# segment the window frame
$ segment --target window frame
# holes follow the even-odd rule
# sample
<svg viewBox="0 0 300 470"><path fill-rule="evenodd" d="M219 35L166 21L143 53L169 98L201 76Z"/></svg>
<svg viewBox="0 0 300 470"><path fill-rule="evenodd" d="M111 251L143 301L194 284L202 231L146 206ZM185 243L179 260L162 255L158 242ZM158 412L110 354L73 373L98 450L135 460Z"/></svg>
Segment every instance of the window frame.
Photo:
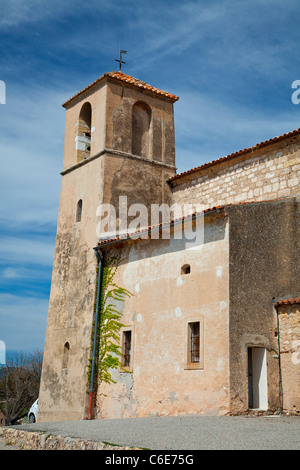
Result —
<svg viewBox="0 0 300 470"><path fill-rule="evenodd" d="M193 317L186 320L185 329L185 362L184 369L189 370L199 370L204 369L204 318L200 316L196 316L198 317ZM199 325L199 347L198 345L199 361L197 362L192 362L191 353L192 346L191 344L192 338L192 334L191 325L198 323Z"/></svg>
<svg viewBox="0 0 300 470"><path fill-rule="evenodd" d="M130 327L122 327L120 336L121 342L121 363L120 372L124 371L128 372L132 372L133 370L133 340L134 336L133 327L129 326ZM126 334L130 332L131 333L130 346L130 361L129 365L125 365L124 361L125 351L125 342Z"/></svg>

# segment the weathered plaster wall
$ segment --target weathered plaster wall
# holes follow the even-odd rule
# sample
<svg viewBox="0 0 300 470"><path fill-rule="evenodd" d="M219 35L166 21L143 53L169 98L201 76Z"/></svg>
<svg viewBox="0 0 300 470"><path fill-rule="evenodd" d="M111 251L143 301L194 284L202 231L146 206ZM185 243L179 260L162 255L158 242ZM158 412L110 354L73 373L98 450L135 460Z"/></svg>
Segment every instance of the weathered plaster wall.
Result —
<svg viewBox="0 0 300 470"><path fill-rule="evenodd" d="M279 332L280 342L282 379L283 395L283 409L289 411L300 412L300 304L293 305L282 305L278 307L279 321Z"/></svg>
<svg viewBox="0 0 300 470"><path fill-rule="evenodd" d="M92 111L91 122L91 147L90 156L93 156L106 149L132 154L132 110L135 103L143 101L150 109L150 115L151 121L149 135L150 142L148 155L143 155L143 157L174 167L172 177L175 173L175 144L173 102L164 97L156 96L142 90L138 90L126 84L105 79L96 86L88 90L66 105L66 125L64 147L63 171L77 163L76 157L75 140L78 129L78 122L81 108L87 102L91 104ZM167 174L166 178L172 175Z"/></svg>
<svg viewBox="0 0 300 470"><path fill-rule="evenodd" d="M184 175L177 180L171 182L173 201L179 204L196 203L204 204L205 208L215 206L250 201L260 201L293 196L299 194L300 180L300 135L288 137L284 140L262 147L254 149L232 159L218 163L190 174Z"/></svg>
<svg viewBox="0 0 300 470"><path fill-rule="evenodd" d="M60 202L51 289L39 404L39 420L44 421L68 419L84 419L87 413L87 368L90 352L95 296L96 259L93 248L98 242L96 230L99 219L96 215L97 208L102 202L114 205L118 216L119 196L128 196L128 209L132 203L144 204L148 207L152 203L160 204L170 198L170 191L164 180L174 174L174 136L173 105L164 98L160 99L104 80L91 90L86 91L67 105L65 133L65 143ZM132 107L137 99L143 99L152 109L152 122L151 135L153 139L152 152L148 159L131 155L131 148L128 143L132 140L131 123ZM91 146L90 157L83 161L77 162L75 139L78 130L78 120L82 106L87 102L91 104L92 113L91 126ZM78 200L82 200L82 215L80 223L75 221ZM64 347L67 342L69 347L67 368L64 365Z"/></svg>
<svg viewBox="0 0 300 470"><path fill-rule="evenodd" d="M78 128L78 120L82 106L87 102L91 104L92 111L91 128L91 144L90 157L104 150L105 146L106 120L106 88L102 82L92 93L87 93L76 100L72 104L68 106L66 115L64 146L63 171L77 163L76 154L75 140Z"/></svg>
<svg viewBox="0 0 300 470"><path fill-rule="evenodd" d="M147 161L134 159L126 157L120 158L120 156L107 153L103 157L105 171L104 188L104 195L103 202L114 206L119 217L119 196L127 196L127 207L128 211L133 204L143 204L147 209L150 208L150 204L155 204L170 203L171 197L170 189L164 180L165 175L172 175L174 170L163 168L157 165L154 165ZM127 218L129 222L137 216L134 209L132 217ZM149 221L146 225L151 225L150 216L151 212L149 209Z"/></svg>
<svg viewBox="0 0 300 470"><path fill-rule="evenodd" d="M59 212L49 308L39 405L39 420L44 421L68 419L84 419L86 411L86 385L87 381L86 368L90 351L90 336L93 318L93 309L95 294L96 258L92 248L97 244L96 227L96 209L102 198L103 170L100 159L95 161L63 176ZM67 341L70 346L68 367L63 368L63 358L64 346ZM81 222L76 222L76 208L79 198L83 201ZM94 198L90 197L92 187Z"/></svg>
<svg viewBox="0 0 300 470"><path fill-rule="evenodd" d="M178 415L183 414L204 413L223 414L229 410L228 309L228 233L226 221L222 215L214 214L205 218L205 243L200 247L186 250L184 240L146 240L130 243L122 247L122 255L125 259L118 272L116 283L127 289L134 294L131 299L125 299L122 322L132 329L132 373L115 372L114 377L118 382L109 386L104 385L99 390L107 396L98 395L98 417L111 418ZM200 341L203 357L203 368L192 370L187 369L187 329L189 321L200 321L203 328ZM181 267L188 263L191 267L191 274L181 275Z"/></svg>
<svg viewBox="0 0 300 470"><path fill-rule="evenodd" d="M106 141L106 148L122 151L128 153L132 153L132 111L133 105L137 102L144 102L151 110L150 141L148 158L169 165L175 165L175 149L174 124L173 103L163 98L159 98L129 87L109 82L107 89L107 118Z"/></svg>
<svg viewBox="0 0 300 470"><path fill-rule="evenodd" d="M229 216L229 227L230 313L229 329L230 341L230 384L232 408L233 413L248 410L247 347L258 346L267 348L268 391L269 401L269 408L275 410L280 407L278 361L274 356L277 351L277 321L272 299L290 298L299 292L300 280L300 212L299 203L295 198L263 203L244 204L226 207L226 211Z"/></svg>

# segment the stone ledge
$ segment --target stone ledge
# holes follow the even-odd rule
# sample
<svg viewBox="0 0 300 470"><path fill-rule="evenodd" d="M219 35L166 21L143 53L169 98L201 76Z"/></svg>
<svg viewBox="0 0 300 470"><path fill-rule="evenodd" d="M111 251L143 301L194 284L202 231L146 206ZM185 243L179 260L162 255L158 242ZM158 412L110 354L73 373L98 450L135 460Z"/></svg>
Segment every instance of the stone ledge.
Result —
<svg viewBox="0 0 300 470"><path fill-rule="evenodd" d="M172 169L176 171L176 166L164 163L156 160L150 159L129 153L112 149L105 149L67 168L63 169L60 173L62 176L73 171L74 170L106 154L110 154L119 157L125 157L141 161L150 165L155 166Z"/></svg>
<svg viewBox="0 0 300 470"><path fill-rule="evenodd" d="M77 438L65 437L45 432L34 432L19 430L3 427L5 428L0 428L0 436L4 441L7 444L18 446L24 450L106 450L140 450L139 448L133 447L122 447L106 444L102 442L95 442Z"/></svg>

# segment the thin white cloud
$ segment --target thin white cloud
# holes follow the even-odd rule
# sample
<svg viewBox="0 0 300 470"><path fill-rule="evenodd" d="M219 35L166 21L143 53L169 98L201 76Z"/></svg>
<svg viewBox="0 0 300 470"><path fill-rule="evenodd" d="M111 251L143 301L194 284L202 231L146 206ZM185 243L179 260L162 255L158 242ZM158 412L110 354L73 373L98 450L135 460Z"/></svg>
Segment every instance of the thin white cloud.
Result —
<svg viewBox="0 0 300 470"><path fill-rule="evenodd" d="M134 66L135 73L151 70L155 64L163 64L165 59L167 68L173 60L171 67L178 77L183 73L187 81L192 73L184 73L191 71L192 64L200 82L207 80L206 71L212 69L222 77L228 71L234 74L232 80L236 79L242 72L249 72L249 79L254 74L282 77L285 73L285 57L291 53L290 36L281 34L278 41L278 29L280 21L293 11L297 3L293 0L288 4L276 0L268 1L254 0L250 2L243 0L206 2L198 1L179 2L171 9L169 3L159 4L158 9L153 9L146 15L139 14L137 22L135 15L129 23L135 22L136 31L143 39L143 48L135 52L137 62ZM189 70L185 70L185 57L189 57L188 65ZM166 21L156 21L158 16ZM140 14L143 8L140 4Z"/></svg>
<svg viewBox="0 0 300 470"><path fill-rule="evenodd" d="M46 2L42 1L37 2L36 0L26 0L26 3L22 0L11 0L7 2L3 0L1 2L1 8L2 12L0 22L0 27L5 28L16 26L20 26L18 25L29 22L34 22L42 18L43 15L45 15L45 6ZM59 2L55 2L56 4Z"/></svg>
<svg viewBox="0 0 300 470"><path fill-rule="evenodd" d="M43 264L33 265L27 262L27 266L25 267L19 262L18 264L14 264L14 266L8 267L3 269L3 271L0 270L0 278L4 281L22 280L27 282L38 281L50 282L50 274L51 270L47 269L44 269L45 267ZM46 264L46 268L48 267Z"/></svg>
<svg viewBox="0 0 300 470"><path fill-rule="evenodd" d="M75 15L89 15L96 12L104 14L107 11L112 11L116 7L123 6L123 1L120 3L114 0L89 0L89 2L85 2L80 0L50 0L8 0L10 1L1 0L0 5L1 10L0 27L4 28L19 27L25 24L33 24L42 21L58 20L61 19L66 21L68 17L71 17Z"/></svg>
<svg viewBox="0 0 300 470"><path fill-rule="evenodd" d="M4 341L7 350L23 350L32 351L32 349L43 349L45 336L48 306L48 300L34 297L21 297L11 294L0 293L0 340Z"/></svg>
<svg viewBox="0 0 300 470"><path fill-rule="evenodd" d="M298 127L297 114L296 109L291 107L291 114L285 110L276 114L270 109L249 109L239 102L228 102L216 93L214 96L195 91L181 90L181 99L176 105L176 159L179 172L222 157L245 148L253 146L260 142L293 130Z"/></svg>
<svg viewBox="0 0 300 470"><path fill-rule="evenodd" d="M1 211L1 217L5 219L7 224L16 225L23 223L28 223L41 225L47 223L56 225L61 178L59 174L62 164L65 114L60 105L63 98L59 93L43 89L27 90L26 96L23 89L15 87L10 90L11 95L6 106L2 106L0 120L2 132L1 147L2 167L0 179L1 183L1 199L0 203Z"/></svg>
<svg viewBox="0 0 300 470"><path fill-rule="evenodd" d="M25 239L16 232L16 236L2 237L0 247L0 258L3 263L12 264L31 265L52 266L54 251L54 244L52 239L45 241L34 238L30 239Z"/></svg>
<svg viewBox="0 0 300 470"><path fill-rule="evenodd" d="M1 274L2 274L3 278L8 279L16 279L24 276L21 275L20 271L14 268L5 268Z"/></svg>

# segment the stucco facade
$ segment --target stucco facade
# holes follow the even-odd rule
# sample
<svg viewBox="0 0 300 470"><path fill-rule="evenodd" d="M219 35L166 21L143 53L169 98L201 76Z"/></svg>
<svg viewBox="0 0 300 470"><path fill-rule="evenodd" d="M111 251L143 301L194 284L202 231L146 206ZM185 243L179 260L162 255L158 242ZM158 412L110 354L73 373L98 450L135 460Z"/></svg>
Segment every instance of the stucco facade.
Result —
<svg viewBox="0 0 300 470"><path fill-rule="evenodd" d="M87 403L86 399L87 381L86 369L90 353L90 340L93 322L93 312L95 299L96 259L93 248L97 243L97 208L105 203L116 207L118 220L118 196L127 196L129 206L136 202L146 205L170 201L170 189L166 180L175 174L174 133L173 103L178 97L155 90L141 89L116 79L114 74L102 77L100 81L65 103L66 113L65 142L60 201L48 316L40 394L39 419L45 421L60 419L83 419L86 415ZM132 107L141 101L151 109L151 125L148 131L149 157L132 154L133 137L132 132ZM83 138L90 139L89 151L77 153ZM86 115L86 103L90 104L90 116ZM67 368L64 357L68 355ZM79 120L86 121L79 126Z"/></svg>
<svg viewBox="0 0 300 470"><path fill-rule="evenodd" d="M104 75L66 102L66 127L60 203L39 403L39 421L82 419L88 416L89 398L88 368L90 361L98 275L95 248L107 260L114 251L121 255L122 262L118 270L116 282L134 294L121 305L123 328L121 340L130 336L130 372L112 371L116 383L94 389L92 414L94 418L112 418L210 413L215 414L239 413L255 407L277 411L282 400L280 385L284 384L285 408L299 411L298 388L292 383L297 372L283 359L285 373L283 381L278 366L278 332L275 302L300 296L299 251L300 135L299 129L178 175L175 168L174 104L179 98L119 72L113 72ZM149 209L154 205L202 204L204 241L193 247L183 238L177 238L175 224L168 239L133 239L118 232L121 214L119 206L120 196L126 196L128 207L138 203ZM105 203L116 209L116 233L99 242L97 209ZM298 329L281 326L296 358L299 346ZM189 358L191 341L197 345L197 357ZM291 316L294 325L299 321L296 313ZM127 213L127 223L135 217Z"/></svg>
<svg viewBox="0 0 300 470"><path fill-rule="evenodd" d="M122 321L132 332L132 348L131 363L132 373L122 372L115 372L114 377L117 384L100 386L97 404L97 416L107 418L161 416L204 413L223 414L229 411L229 359L228 355L229 343L229 278L228 269L229 263L228 224L223 212L212 212L205 215L203 244L189 247L187 239L174 239L173 234L170 240L146 240L132 241L118 248L121 252L122 263L117 274L116 283L123 286L133 294L123 307ZM192 365L188 358L188 325L192 322L200 322L200 361ZM182 275L182 266L189 264L191 272ZM109 257L116 249L106 249L104 256Z"/></svg>
<svg viewBox="0 0 300 470"><path fill-rule="evenodd" d="M281 408L282 397L279 358L277 317L274 301L299 289L300 272L299 265L300 245L299 200L295 198L234 205L206 211L204 218L204 243L189 249L184 240L145 240L133 241L125 238L111 244L101 243L98 248L106 258L116 251L121 252L123 262L116 281L135 295L123 305L123 320L132 332L132 374L121 372L113 374L117 384L100 386L96 417L133 417L155 415L244 413L253 408L275 412ZM297 352L299 348L299 313L294 304L295 313L281 316L281 339L285 348L293 354L294 364L289 364L284 356L282 362L285 410L300 411L297 397L299 390ZM201 352L198 367L187 363L188 345L188 324L199 320ZM190 265L189 274L181 274L184 265ZM249 372L249 354L254 360ZM256 375L258 383L249 385ZM265 370L260 368L263 359Z"/></svg>
<svg viewBox="0 0 300 470"><path fill-rule="evenodd" d="M247 354L250 348L264 348L266 357L266 367L267 408L274 411L280 409L281 396L278 357L278 331L276 313L274 306L275 300L293 296L299 291L300 281L299 257L300 253L300 212L299 198L289 198L274 201L236 205L227 207L230 223L229 235L230 245L229 249L230 277L230 314L229 323L230 347L229 351L230 363L231 412L235 413L248 410L248 379ZM288 396L288 389L283 393Z"/></svg>

